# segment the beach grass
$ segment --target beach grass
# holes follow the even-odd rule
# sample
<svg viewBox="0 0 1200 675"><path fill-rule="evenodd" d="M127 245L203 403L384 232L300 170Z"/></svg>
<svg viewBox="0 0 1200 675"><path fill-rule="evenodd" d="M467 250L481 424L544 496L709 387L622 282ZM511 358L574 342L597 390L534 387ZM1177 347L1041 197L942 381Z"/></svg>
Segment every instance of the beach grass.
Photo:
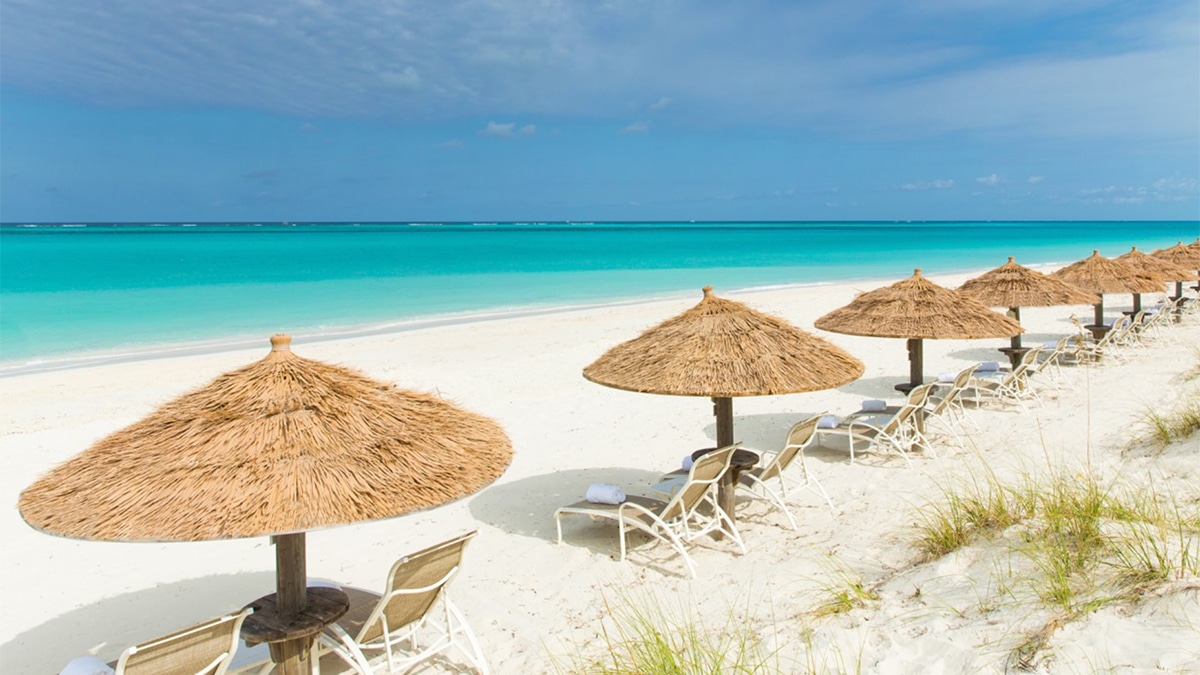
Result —
<svg viewBox="0 0 1200 675"><path fill-rule="evenodd" d="M1034 667L1054 632L1066 623L1114 602L1135 603L1154 594L1200 586L1200 514L1193 503L1186 506L1177 496L1105 481L1090 471L1069 471L1060 468L1039 474L1025 473L1010 481L1001 480L991 469L954 487L943 488L941 496L918 508L915 545L925 560L932 560L976 543L995 540L1005 544L996 549L1001 559L1016 553L1027 565L993 564L993 587L1011 595L1024 591L1054 614L1051 619L1027 635L1013 648L1009 660L1022 670ZM997 606L996 602L987 599L980 606Z"/></svg>
<svg viewBox="0 0 1200 675"><path fill-rule="evenodd" d="M812 616L820 618L845 613L857 608L865 607L879 599L879 594L875 589L866 585L862 576L847 563L833 556L829 556L822 564L823 575L815 580L818 586L813 599L813 607L809 612Z"/></svg>
<svg viewBox="0 0 1200 675"><path fill-rule="evenodd" d="M794 672L782 667L777 650L768 649L756 632L731 609L720 626L706 624L698 611L690 611L685 607L671 609L661 599L641 600L623 596L611 604L606 596L604 603L607 619L603 622L601 655L575 664L570 671L573 675L704 675L714 673L727 673L743 675Z"/></svg>
<svg viewBox="0 0 1200 675"><path fill-rule="evenodd" d="M717 622L707 622L698 607L669 603L661 596L634 598L622 590L615 601L603 598L604 614L600 637L591 645L574 651L572 665L564 670L570 675L711 675L727 673L737 675L837 675L862 672L863 642L857 645L816 639L822 634L819 627L802 616L786 620L769 617L750 622L752 605L771 604L767 599L748 600L745 608L728 606ZM878 598L874 591L863 588L862 578L842 562L829 565L831 579L820 592L845 599L832 602L839 607L858 607L869 598ZM827 617L839 612L816 608L806 613L810 617ZM748 589L737 595L745 599L759 597ZM843 582L856 590L839 589Z"/></svg>
<svg viewBox="0 0 1200 675"><path fill-rule="evenodd" d="M1162 449L1171 443L1188 437L1200 430L1200 389L1192 392L1167 410L1161 412L1151 408L1147 409L1143 421L1149 431L1149 438Z"/></svg>

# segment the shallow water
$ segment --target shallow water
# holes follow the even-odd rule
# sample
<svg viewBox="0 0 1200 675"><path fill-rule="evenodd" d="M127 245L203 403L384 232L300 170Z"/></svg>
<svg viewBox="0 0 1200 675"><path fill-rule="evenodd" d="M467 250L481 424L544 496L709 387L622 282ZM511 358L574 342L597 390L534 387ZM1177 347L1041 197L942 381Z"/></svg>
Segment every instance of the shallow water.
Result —
<svg viewBox="0 0 1200 675"><path fill-rule="evenodd" d="M1087 256L1094 247L1106 255L1119 255L1134 245L1147 251L1196 238L1200 230L1197 222L825 223L805 223L261 224L98 224L6 225L0 228L0 358L6 366L54 359L81 352L134 351L180 342L229 343L280 331L312 335L355 327L370 330L393 322L450 314L539 309L689 293L707 284L725 291L763 286L817 283L862 278L901 279L918 266L933 274L996 267L1013 254L1023 264L1067 262Z"/></svg>

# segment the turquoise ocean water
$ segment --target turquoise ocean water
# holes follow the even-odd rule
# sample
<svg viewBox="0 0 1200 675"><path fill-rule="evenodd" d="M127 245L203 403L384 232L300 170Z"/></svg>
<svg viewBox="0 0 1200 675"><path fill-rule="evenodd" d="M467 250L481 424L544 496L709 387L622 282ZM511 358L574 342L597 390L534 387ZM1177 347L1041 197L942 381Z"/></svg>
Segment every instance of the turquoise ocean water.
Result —
<svg viewBox="0 0 1200 675"><path fill-rule="evenodd" d="M866 279L899 280L919 266L931 274L990 268L1004 263L1008 254L1027 264L1075 261L1096 250L1113 257L1134 245L1148 251L1200 236L1200 222L770 223L306 224L137 224L5 225L0 228L0 365L10 372L96 355L153 351L172 343L203 343L210 348L282 331L311 336L349 329L378 330L412 319L487 312L540 310L644 297L691 294L706 284L721 290Z"/></svg>

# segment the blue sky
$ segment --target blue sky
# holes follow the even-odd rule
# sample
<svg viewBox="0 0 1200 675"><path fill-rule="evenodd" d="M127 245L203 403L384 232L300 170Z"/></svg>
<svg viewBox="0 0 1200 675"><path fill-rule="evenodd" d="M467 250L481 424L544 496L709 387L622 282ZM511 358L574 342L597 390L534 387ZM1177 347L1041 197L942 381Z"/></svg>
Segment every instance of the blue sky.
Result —
<svg viewBox="0 0 1200 675"><path fill-rule="evenodd" d="M0 0L0 221L104 221L341 220L362 221L1020 219L1197 219L1200 214L1200 6L1195 0L872 0L862 1L560 0L279 0L254 4L238 0Z"/></svg>

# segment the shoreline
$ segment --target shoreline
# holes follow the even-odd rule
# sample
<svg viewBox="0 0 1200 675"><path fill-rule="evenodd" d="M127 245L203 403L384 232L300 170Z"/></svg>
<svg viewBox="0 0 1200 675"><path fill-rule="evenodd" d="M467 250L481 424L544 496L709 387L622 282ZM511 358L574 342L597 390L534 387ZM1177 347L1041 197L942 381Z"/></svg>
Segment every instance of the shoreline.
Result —
<svg viewBox="0 0 1200 675"><path fill-rule="evenodd" d="M557 305L518 305L504 308L456 313L428 314L373 323L333 326L316 331L292 332L293 344L312 344L348 339L392 335L434 328L480 324L497 321L560 315L621 307L634 307L692 297L690 291L666 291L605 301ZM23 375L191 356L202 356L240 351L258 346L267 335L230 335L222 338L191 342L168 342L84 352L73 352L29 359L0 360L0 380ZM844 284L893 283L873 278L751 286L725 290L724 294L733 295L772 291L783 291Z"/></svg>
<svg viewBox="0 0 1200 675"><path fill-rule="evenodd" d="M487 310L421 315L365 324L352 324L292 333L293 344L313 344L348 339L393 335L435 328L481 324L496 321L551 316L612 308L641 306L691 297L693 290L659 292L604 301L556 305L518 305ZM24 375L192 356L204 356L252 349L263 343L264 335L233 334L211 340L153 343L92 351L77 351L26 359L0 360L0 380ZM900 281L903 277L890 278L867 276L850 279L747 286L727 289L717 289L717 293L731 296L822 287L871 285L876 288ZM933 277L975 277L993 268L933 272ZM1044 273L1070 263L1054 261L1022 265Z"/></svg>

